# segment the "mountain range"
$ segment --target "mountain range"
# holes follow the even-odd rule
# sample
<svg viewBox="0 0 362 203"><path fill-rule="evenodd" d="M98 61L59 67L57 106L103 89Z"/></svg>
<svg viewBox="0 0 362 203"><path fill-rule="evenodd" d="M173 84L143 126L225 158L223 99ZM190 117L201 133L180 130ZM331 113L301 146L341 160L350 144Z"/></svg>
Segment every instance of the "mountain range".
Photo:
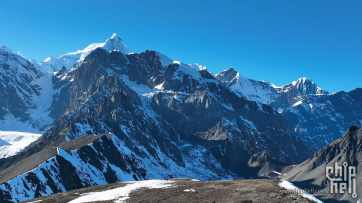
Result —
<svg viewBox="0 0 362 203"><path fill-rule="evenodd" d="M269 105L283 115L293 127L295 134L310 143L314 148L319 149L327 145L340 137L348 127L354 124L362 125L362 88L357 88L349 92L338 92L331 94L327 91L319 87L309 78L301 78L281 87L277 87L269 82L252 80L241 75L232 68L230 68L215 75L218 80L239 96L249 100L258 102Z"/></svg>
<svg viewBox="0 0 362 203"><path fill-rule="evenodd" d="M198 64L186 64L173 60L161 53L150 50L140 53L131 52L118 35L114 35L103 43L92 44L83 50L63 55L58 58L47 58L44 62L28 61L3 45L0 49L0 103L0 130L6 132L15 131L42 134L39 138L30 141L5 158L0 159L0 202L17 202L80 188L124 181L154 179L163 179L169 175L207 180L247 178L259 178L273 171L280 171L290 165L299 164L311 157L317 149L322 148L341 136L348 127L361 121L361 89L331 94L320 88L308 78L303 78L281 87L262 81L252 80L242 76L231 67L214 76L204 67Z"/></svg>

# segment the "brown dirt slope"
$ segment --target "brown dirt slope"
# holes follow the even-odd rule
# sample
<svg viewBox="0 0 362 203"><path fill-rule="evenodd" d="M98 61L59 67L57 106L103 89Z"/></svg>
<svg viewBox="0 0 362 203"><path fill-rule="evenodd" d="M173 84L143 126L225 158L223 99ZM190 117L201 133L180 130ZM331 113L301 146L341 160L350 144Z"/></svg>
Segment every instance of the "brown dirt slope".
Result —
<svg viewBox="0 0 362 203"><path fill-rule="evenodd" d="M130 193L130 198L125 201L132 203L149 202L162 202L166 203L173 202L190 202L227 203L231 202L246 203L287 203L297 203L312 202L295 194L291 194L283 192L283 188L278 187L279 180L264 179L244 180L220 181L212 181L208 182L200 181L193 181L189 179L174 179L176 187L156 189L151 189L143 188ZM114 183L116 184L111 184L86 188L57 194L28 201L26 202L37 202L39 199L41 203L59 203L68 202L80 196L81 194L91 192L97 192L125 186L126 183ZM194 189L194 192L186 192L185 189ZM111 201L100 201L103 203L114 202L113 200Z"/></svg>

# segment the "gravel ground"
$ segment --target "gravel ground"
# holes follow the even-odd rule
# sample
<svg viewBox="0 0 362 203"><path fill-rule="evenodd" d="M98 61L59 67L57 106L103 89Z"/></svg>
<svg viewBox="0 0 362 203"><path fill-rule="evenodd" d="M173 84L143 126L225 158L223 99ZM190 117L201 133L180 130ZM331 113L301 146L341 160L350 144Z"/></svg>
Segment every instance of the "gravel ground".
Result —
<svg viewBox="0 0 362 203"><path fill-rule="evenodd" d="M295 194L283 193L280 191L284 189L277 186L280 181L276 180L265 179L243 180L219 181L196 181L189 179L174 179L173 187L154 189L142 188L138 190L131 192L126 202L132 203L155 202L162 202L166 203L173 202L189 202L227 203L231 202L244 203L272 203L276 202L285 203L297 203L312 202ZM41 203L59 203L68 202L79 197L82 193L97 192L122 187L123 187L128 183L114 183L116 184L111 184L86 188L53 195L32 200L26 202ZM97 201L97 203L103 203L114 202L114 200L109 201Z"/></svg>

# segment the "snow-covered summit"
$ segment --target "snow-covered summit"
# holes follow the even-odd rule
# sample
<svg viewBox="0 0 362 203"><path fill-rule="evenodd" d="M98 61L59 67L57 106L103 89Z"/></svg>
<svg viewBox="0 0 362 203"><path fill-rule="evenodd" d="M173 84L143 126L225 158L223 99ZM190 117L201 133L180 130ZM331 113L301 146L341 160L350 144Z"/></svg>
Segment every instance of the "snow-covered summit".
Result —
<svg viewBox="0 0 362 203"><path fill-rule="evenodd" d="M79 55L80 53L80 60L84 60L85 57L91 52L97 48L102 48L106 50L107 51L112 51L116 50L121 52L125 54L128 54L132 52L122 41L120 37L115 33L112 36L106 40L106 42L102 43L95 43L91 44L84 49L83 50L79 50L76 52L69 53L61 56L61 57L65 57L71 55Z"/></svg>
<svg viewBox="0 0 362 203"><path fill-rule="evenodd" d="M125 54L128 54L132 52L122 41L122 39L115 33L114 33L111 38L107 39L105 43L101 43L103 44L99 47L101 47L106 50L109 51L117 50Z"/></svg>
<svg viewBox="0 0 362 203"><path fill-rule="evenodd" d="M230 68L219 73L214 76L227 87L234 92L239 96L249 100L256 101L265 104L269 104L274 101L278 96L277 92L272 86L269 82L263 81L258 81L249 79L237 72L234 68L230 67Z"/></svg>
<svg viewBox="0 0 362 203"><path fill-rule="evenodd" d="M292 84L294 86L296 86L298 84L303 84L308 82L312 82L313 84L313 82L310 78L306 77L301 77L303 78L298 78L297 81L293 81Z"/></svg>
<svg viewBox="0 0 362 203"><path fill-rule="evenodd" d="M225 76L229 77L236 77L234 76L238 73L237 72L233 67L231 67L227 69L222 71L214 76L218 76L223 78L221 79L226 79L224 78ZM232 78L228 78L230 79Z"/></svg>
<svg viewBox="0 0 362 203"><path fill-rule="evenodd" d="M304 77L303 78L299 78L297 81L293 81L291 84L296 87L299 92L302 95L300 96L305 96L309 94L329 94L329 92L325 90L324 90L316 85L310 78Z"/></svg>
<svg viewBox="0 0 362 203"><path fill-rule="evenodd" d="M128 54L132 52L123 42L121 38L115 33L103 43L93 43L86 47L85 49L61 55L59 58L48 57L43 61L45 62L37 62L34 60L29 60L35 65L39 68L43 70L51 72L55 72L59 70L64 66L68 69L74 66L75 64L80 62L84 60L84 58L94 50L98 48L102 48L106 50L107 51L112 51L116 50L121 52L124 54Z"/></svg>

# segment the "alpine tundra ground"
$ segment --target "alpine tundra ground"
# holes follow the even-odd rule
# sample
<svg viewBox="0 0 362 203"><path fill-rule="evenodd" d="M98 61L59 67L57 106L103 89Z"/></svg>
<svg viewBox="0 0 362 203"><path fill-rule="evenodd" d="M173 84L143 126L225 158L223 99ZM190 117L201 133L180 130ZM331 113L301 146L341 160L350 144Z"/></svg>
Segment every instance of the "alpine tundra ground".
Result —
<svg viewBox="0 0 362 203"><path fill-rule="evenodd" d="M56 203L71 202L71 203L80 202L96 202L100 203L117 202L128 202L132 203L147 202L214 202L214 203L221 202L223 203L228 202L251 203L280 202L296 203L311 202L310 200L292 193L280 192L284 190L277 184L281 184L279 180L267 180L263 179L245 180L219 181L211 181L207 182L188 179L174 179L169 181L161 180L142 181L126 183L117 183L86 188L53 195L31 200L26 202ZM130 186L138 184L140 185L131 188Z"/></svg>

